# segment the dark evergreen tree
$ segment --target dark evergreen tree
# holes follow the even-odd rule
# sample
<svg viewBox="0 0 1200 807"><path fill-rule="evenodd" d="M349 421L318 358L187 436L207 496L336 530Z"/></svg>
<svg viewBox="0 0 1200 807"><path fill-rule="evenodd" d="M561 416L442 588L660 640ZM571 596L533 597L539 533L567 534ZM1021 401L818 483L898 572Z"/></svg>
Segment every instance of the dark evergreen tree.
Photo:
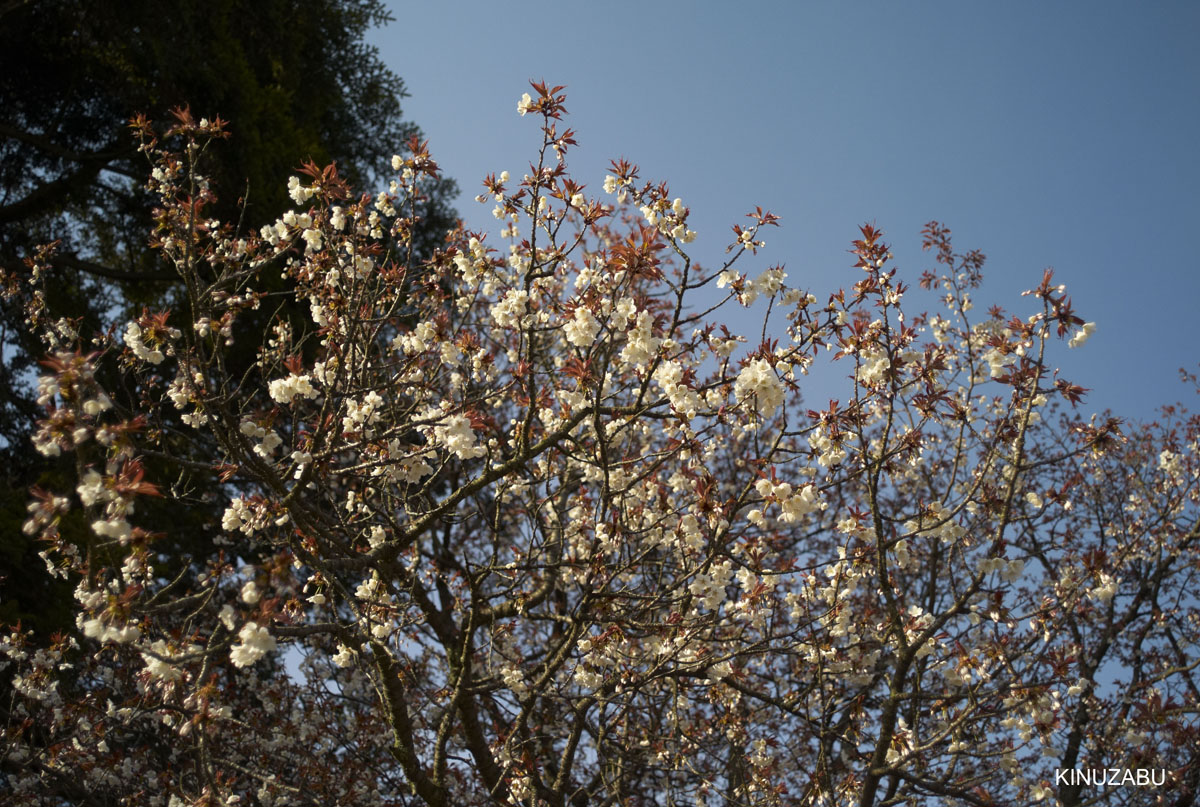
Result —
<svg viewBox="0 0 1200 807"><path fill-rule="evenodd" d="M230 121L233 137L211 152L208 172L221 194L212 214L250 229L272 221L291 205L285 184L302 162L337 163L339 173L357 187L366 187L389 168L388 160L418 129L400 116L404 84L364 39L368 30L391 20L381 0L180 0L18 0L0 3L0 264L11 280L28 271L23 262L39 244L60 241L46 286L50 311L78 321L84 331L106 327L132 309L169 307L179 293L177 277L146 244L152 202L143 188L148 167L127 125L139 113L166 124L177 106ZM42 347L28 340L18 301L4 307L0 324L0 490L0 617L0 621L22 621L45 631L66 627L56 605L64 595L46 576L35 546L20 532L29 485L51 480L57 468L29 448L30 426L38 415L35 384ZM419 246L431 251L455 219L450 203L456 187L445 179L428 199ZM205 516L178 518L180 504L215 502L216 480L202 474L183 474L173 492L174 527L183 534Z"/></svg>

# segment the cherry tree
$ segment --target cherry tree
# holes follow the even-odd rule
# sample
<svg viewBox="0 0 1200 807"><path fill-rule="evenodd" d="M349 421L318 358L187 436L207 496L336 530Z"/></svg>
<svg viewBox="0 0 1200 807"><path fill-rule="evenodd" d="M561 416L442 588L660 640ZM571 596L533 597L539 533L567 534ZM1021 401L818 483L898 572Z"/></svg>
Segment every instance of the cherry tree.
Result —
<svg viewBox="0 0 1200 807"><path fill-rule="evenodd" d="M1197 419L1176 406L1145 427L1080 414L1082 391L1053 368L1093 332L1048 270L1012 313L973 310L985 257L953 250L949 229L932 222L923 233L935 266L910 290L878 228L862 226L846 288L820 300L759 259L776 216L756 208L710 268L694 259L689 204L618 160L596 194L570 176L563 88L534 84L517 109L540 124L541 145L526 174L487 176L481 201L494 205L498 234L454 230L431 260L417 261L411 241L422 199L439 174L424 142L393 158L394 182L379 194L355 195L332 167L309 165L288 186L296 208L258 233L210 218L204 154L226 136L225 123L187 115L164 136L134 122L160 201L152 241L180 272L187 299L92 335L47 309L35 255L30 282L7 279L47 346L36 451L74 460L70 486L34 490L25 529L44 540L47 568L75 584L78 633L48 639L12 626L0 647L6 685L3 775L13 803L186 805L582 805L1193 804L1199 787ZM170 523L146 523L138 504L171 496L173 520L203 519L214 496L224 510L202 546L173 542ZM815 408L801 400L809 370L826 363L846 379L842 397ZM1151 782L1098 789L1059 772L1098 769L1150 771ZM276 311L265 334L238 328L243 312ZM915 314L912 296L936 309Z"/></svg>

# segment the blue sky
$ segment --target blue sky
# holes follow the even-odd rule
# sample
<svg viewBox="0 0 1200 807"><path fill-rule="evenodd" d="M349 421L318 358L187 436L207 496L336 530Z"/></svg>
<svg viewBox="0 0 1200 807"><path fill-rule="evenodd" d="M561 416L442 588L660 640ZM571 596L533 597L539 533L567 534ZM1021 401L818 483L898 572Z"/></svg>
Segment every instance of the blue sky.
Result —
<svg viewBox="0 0 1200 807"><path fill-rule="evenodd" d="M395 22L371 36L386 61L409 86L403 113L429 136L433 155L464 190L457 206L472 228L496 231L489 206L473 202L485 173L524 170L540 145L535 121L516 115L516 102L532 78L567 86L569 122L581 145L567 156L572 173L598 195L609 159L624 156L641 166L643 179L665 180L692 209L695 259L711 267L723 258L731 227L758 204L783 217L750 271L784 263L791 283L823 296L858 279L847 251L860 223L871 221L886 231L902 277L914 282L933 260L920 250L920 228L933 218L951 227L958 249L980 248L989 258L978 313L993 302L1026 316L1034 310L1020 292L1036 285L1048 265L1067 284L1079 313L1099 326L1087 346L1055 355L1065 378L1093 389L1086 408L1148 419L1159 404L1194 397L1178 380L1179 367L1196 369L1200 263L1192 243L1200 216L1200 47L1200 3L1071 3L857 2L770 3L560 2L392 3ZM838 390L819 389L808 400L821 403Z"/></svg>

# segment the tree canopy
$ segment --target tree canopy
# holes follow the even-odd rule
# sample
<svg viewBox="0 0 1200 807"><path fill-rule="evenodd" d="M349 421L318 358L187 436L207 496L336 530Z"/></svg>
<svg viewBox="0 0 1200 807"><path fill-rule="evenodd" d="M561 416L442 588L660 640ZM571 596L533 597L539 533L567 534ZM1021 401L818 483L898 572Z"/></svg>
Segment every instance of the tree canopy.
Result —
<svg viewBox="0 0 1200 807"><path fill-rule="evenodd" d="M209 214L250 229L275 220L290 205L285 181L305 160L336 164L340 175L360 184L374 179L418 128L401 116L404 83L363 39L368 30L390 20L381 0L183 0L17 0L0 4L0 265L12 280L29 276L24 261L42 243L61 242L46 267L45 293L55 316L73 319L85 333L103 328L144 305L167 305L182 292L178 273L147 245L154 199L144 190L147 162L128 126L140 113L164 128L174 120L170 110L182 107L235 122L238 134L207 153L205 169L215 185L227 190ZM5 494L0 509L0 543L11 578L28 582L0 607L4 617L61 626L38 557L19 530L25 489L57 467L29 451L30 427L37 415L35 380L43 348L29 337L20 307L5 306L0 314L0 453ZM425 198L418 247L427 254L454 223L452 181L441 179Z"/></svg>
<svg viewBox="0 0 1200 807"><path fill-rule="evenodd" d="M376 177L392 153L418 130L401 117L402 81L364 40L367 30L390 20L380 0L220 0L164 4L150 0L40 0L6 4L0 18L0 258L11 271L39 244L62 239L54 260L60 294L75 296L81 314L90 296L112 297L111 281L125 282L119 289L140 303L167 293L156 283L177 281L145 245L150 201L143 189L146 164L127 128L132 116L141 113L165 125L174 107L189 106L200 114L220 115L237 123L238 136L213 156L212 180L230 191L213 213L227 217L236 210L252 227L274 219L289 202L282 182L303 161L336 162L342 175L356 182ZM425 218L442 229L453 220L446 205L454 189L447 183L434 196L438 208ZM8 382L29 365L20 347L6 344ZM2 435L16 445L18 414L6 409ZM236 203L248 191L246 206Z"/></svg>
<svg viewBox="0 0 1200 807"><path fill-rule="evenodd" d="M1094 332L1047 270L1008 311L976 306L985 256L954 249L948 228L932 221L923 231L931 268L906 281L879 227L859 228L843 288L821 300L764 258L776 216L755 208L709 267L696 260L690 205L622 160L595 192L570 176L562 89L536 84L517 107L540 124L529 173L484 180L501 227L497 238L459 230L427 258L414 247L421 198L436 181L436 163L420 142L395 157L389 191L358 195L332 169L313 166L288 184L294 208L250 233L208 215L216 190L201 168L224 126L184 116L164 140L149 123L140 128L158 204L153 244L184 281L178 305L132 316L117 333L77 334L47 313L41 255L28 282L13 290L50 354L39 388L38 453L73 458L70 478L36 491L22 529L41 540L51 569L72 584L78 633L43 646L15 627L0 642L0 660L14 683L2 762L15 803L257 805L874 805L1147 804L1147 788L1189 805L1200 783L1196 671L1200 654L1200 418L1174 406L1145 426L1080 411L1084 393L1057 365ZM186 558L145 506L171 497L177 522L195 514L164 469L219 475L216 510ZM283 272L306 317L272 316L264 330L239 331L236 323L279 296L263 287ZM842 395L816 404L801 400L809 372L824 364L845 378Z"/></svg>

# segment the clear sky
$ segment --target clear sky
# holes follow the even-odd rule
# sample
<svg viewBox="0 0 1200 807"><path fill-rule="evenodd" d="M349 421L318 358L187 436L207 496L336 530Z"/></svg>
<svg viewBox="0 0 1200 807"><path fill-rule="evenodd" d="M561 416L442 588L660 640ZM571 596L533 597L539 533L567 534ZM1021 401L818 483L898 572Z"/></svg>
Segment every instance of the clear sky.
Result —
<svg viewBox="0 0 1200 807"><path fill-rule="evenodd" d="M793 284L823 296L858 279L847 251L860 223L872 221L886 232L902 276L913 284L933 260L920 250L920 228L933 218L951 227L958 249L980 248L988 257L978 313L993 302L1023 316L1034 312L1020 291L1035 286L1048 265L1067 284L1079 313L1099 326L1087 346L1055 356L1067 379L1093 389L1086 408L1145 418L1169 400L1200 404L1178 380L1179 367L1197 367L1200 294L1200 45L1200 3L1190 2L709 2L392 2L396 21L371 38L411 91L403 112L429 136L434 159L464 188L457 207L473 229L497 230L489 206L473 202L485 173L525 170L540 144L535 120L517 117L516 102L533 78L567 86L569 120L581 145L567 157L572 174L598 195L609 159L623 156L641 166L643 179L666 180L692 210L695 258L708 267L722 260L732 225L758 204L783 217L756 262L739 265L743 272L783 263ZM837 391L815 390L808 400L821 403Z"/></svg>

